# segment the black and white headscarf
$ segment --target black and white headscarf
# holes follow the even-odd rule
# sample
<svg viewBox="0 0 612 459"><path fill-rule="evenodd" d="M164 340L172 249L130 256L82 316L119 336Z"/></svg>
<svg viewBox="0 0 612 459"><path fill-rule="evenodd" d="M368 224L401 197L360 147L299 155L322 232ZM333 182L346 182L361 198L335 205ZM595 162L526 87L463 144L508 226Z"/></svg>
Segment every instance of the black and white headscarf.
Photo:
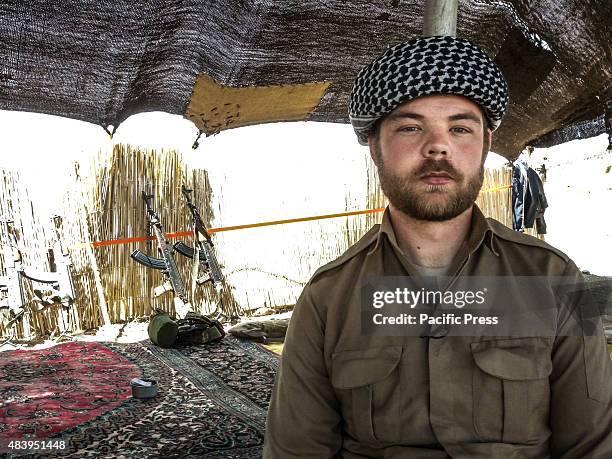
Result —
<svg viewBox="0 0 612 459"><path fill-rule="evenodd" d="M350 96L349 117L360 143L366 146L369 132L377 120L387 115L402 103L422 96L436 94L455 94L469 98L483 109L492 129L499 127L508 105L508 88L506 80L497 65L480 49L466 40L448 36L422 38L390 47L376 60L359 72Z"/></svg>

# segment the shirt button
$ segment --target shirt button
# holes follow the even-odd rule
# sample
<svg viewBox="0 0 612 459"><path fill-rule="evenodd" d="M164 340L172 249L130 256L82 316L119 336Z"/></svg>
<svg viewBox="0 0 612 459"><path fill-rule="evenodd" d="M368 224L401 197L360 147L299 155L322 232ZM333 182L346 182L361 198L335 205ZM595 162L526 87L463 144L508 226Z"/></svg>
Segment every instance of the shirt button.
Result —
<svg viewBox="0 0 612 459"><path fill-rule="evenodd" d="M446 337L448 334L450 330L449 326L445 324L439 325L435 324L430 328L430 332L429 334L430 338L436 339L440 339Z"/></svg>

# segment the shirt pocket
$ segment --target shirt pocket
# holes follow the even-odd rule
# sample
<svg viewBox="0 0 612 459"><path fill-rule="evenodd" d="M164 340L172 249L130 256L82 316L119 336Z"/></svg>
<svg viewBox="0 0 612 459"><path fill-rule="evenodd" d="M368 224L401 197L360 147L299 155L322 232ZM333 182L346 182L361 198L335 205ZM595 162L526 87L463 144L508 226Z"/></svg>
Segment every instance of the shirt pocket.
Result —
<svg viewBox="0 0 612 459"><path fill-rule="evenodd" d="M399 368L402 352L402 346L382 347L338 352L333 354L331 380L341 403L346 433L357 440L364 443L397 442L400 436L400 373Z"/></svg>
<svg viewBox="0 0 612 459"><path fill-rule="evenodd" d="M473 372L473 420L476 434L482 441L525 444L542 441L549 431L548 422L550 395L549 376L552 370L551 347L546 339L538 338L515 338L484 341L471 344L471 350L475 365Z"/></svg>

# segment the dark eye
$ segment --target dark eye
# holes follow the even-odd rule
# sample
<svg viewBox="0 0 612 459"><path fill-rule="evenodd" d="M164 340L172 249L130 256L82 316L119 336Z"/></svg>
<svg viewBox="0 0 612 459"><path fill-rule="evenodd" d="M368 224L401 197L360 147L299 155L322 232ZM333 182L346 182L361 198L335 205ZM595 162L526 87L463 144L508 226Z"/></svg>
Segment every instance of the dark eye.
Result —
<svg viewBox="0 0 612 459"><path fill-rule="evenodd" d="M454 132L462 134L466 133L470 133L472 131L468 129L463 127L453 127L452 130Z"/></svg>
<svg viewBox="0 0 612 459"><path fill-rule="evenodd" d="M403 126L405 127L400 127L399 131L410 132L415 132L419 130L420 130L420 128L416 126Z"/></svg>

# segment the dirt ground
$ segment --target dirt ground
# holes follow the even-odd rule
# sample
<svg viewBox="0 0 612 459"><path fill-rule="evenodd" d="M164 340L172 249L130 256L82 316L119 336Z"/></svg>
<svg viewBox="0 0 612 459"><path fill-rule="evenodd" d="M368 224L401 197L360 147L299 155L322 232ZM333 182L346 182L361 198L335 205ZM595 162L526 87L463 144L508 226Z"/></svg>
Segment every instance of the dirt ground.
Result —
<svg viewBox="0 0 612 459"><path fill-rule="evenodd" d="M34 341L20 341L16 343L8 343L4 345L0 345L0 351L19 349L29 349L34 350L48 348L67 341L96 342L107 342L130 343L149 340L147 329L148 327L148 322L141 322L135 321L124 324L112 324L108 326L103 326L94 332L88 333L76 333L71 336L65 336L58 339L49 339ZM244 318L240 323L253 320L266 320L274 318L286 318L291 313L284 313L260 317L252 318ZM272 352L280 354L282 350L283 343L272 343L262 345ZM226 332L234 325L227 325L224 327Z"/></svg>

